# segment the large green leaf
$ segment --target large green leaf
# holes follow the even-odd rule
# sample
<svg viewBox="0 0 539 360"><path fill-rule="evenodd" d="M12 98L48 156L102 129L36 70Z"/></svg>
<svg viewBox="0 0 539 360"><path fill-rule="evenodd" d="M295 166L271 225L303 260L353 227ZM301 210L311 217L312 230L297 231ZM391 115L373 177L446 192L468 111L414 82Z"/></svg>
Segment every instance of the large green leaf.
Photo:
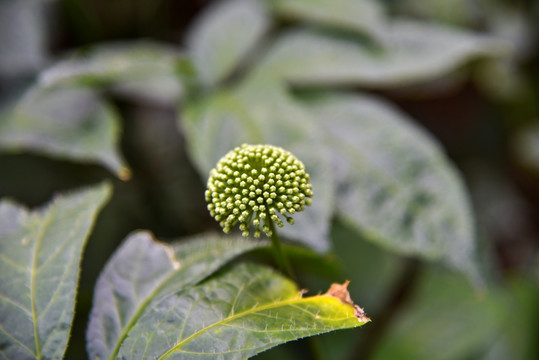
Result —
<svg viewBox="0 0 539 360"><path fill-rule="evenodd" d="M171 245L158 242L148 232L141 232L131 235L112 257L97 281L87 335L88 341L87 348L91 358L108 359L115 359L124 341L134 336L133 331L140 326L140 317L147 309L152 308L159 299L168 294L183 290L205 278L231 259L236 256L257 247L266 246L266 242L222 237L214 235L203 235ZM152 324L145 322L144 326L157 327L157 321Z"/></svg>
<svg viewBox="0 0 539 360"><path fill-rule="evenodd" d="M518 301L507 301L494 289L480 297L463 279L446 273L430 269L423 276L413 297L379 344L371 358L377 360L395 359L410 360L418 360L437 359L441 360L478 359L502 336L508 333L513 311L519 313L521 309L512 309L511 305L517 305ZM513 353L507 357L524 359Z"/></svg>
<svg viewBox="0 0 539 360"><path fill-rule="evenodd" d="M277 86L260 90L247 86L230 92L217 94L202 102L189 104L181 121L187 138L191 156L204 176L215 166L219 159L235 147L244 143L264 143L280 146L291 152L304 163L311 178L314 195L313 204L295 218L295 225L285 227L278 231L292 239L300 241L318 251L326 251L329 247L329 226L333 205L333 179L327 154L321 145L321 136L301 107L294 103L285 91Z"/></svg>
<svg viewBox="0 0 539 360"><path fill-rule="evenodd" d="M111 90L124 94L165 103L172 103L178 100L183 90L180 77L184 68L188 64L188 60L175 48L159 43L138 41L130 43L113 43L96 46L75 52L57 63L42 73L39 78L38 85L42 87L84 85L93 86L108 86Z"/></svg>
<svg viewBox="0 0 539 360"><path fill-rule="evenodd" d="M476 243L473 217L465 190L458 174L439 148L436 142L412 123L407 117L376 98L339 93L318 96L305 103L325 135L328 148L332 151L335 176L337 180L336 208L343 218L361 232L366 238L399 253L416 255L433 260L440 260L465 273L476 283L480 281L475 259Z"/></svg>
<svg viewBox="0 0 539 360"><path fill-rule="evenodd" d="M380 34L383 46L375 49L359 40L331 34L306 30L293 30L280 37L267 56L251 76L251 81L262 83L277 78L301 85L359 85L377 88L387 88L414 84L442 77L470 60L482 57L499 55L504 48L498 41L479 34L437 25L398 20L386 25Z"/></svg>
<svg viewBox="0 0 539 360"><path fill-rule="evenodd" d="M285 342L330 331L361 326L369 321L358 307L340 300L328 293L310 297L303 297L302 292L290 281L279 275L269 268L253 264L240 264L197 286L171 295L154 304L143 313L130 335L123 343L119 354L121 358L187 359L243 359Z"/></svg>
<svg viewBox="0 0 539 360"><path fill-rule="evenodd" d="M119 138L119 122L118 115L114 109L92 91L84 88L47 89L36 87L26 93L13 110L0 115L0 150L13 152L28 151L65 159L87 162L99 162L112 171L122 176L129 173L125 166L117 149Z"/></svg>
<svg viewBox="0 0 539 360"><path fill-rule="evenodd" d="M383 24L384 20L381 6L378 2L370 0L269 0L277 14L289 18L303 20L355 31L364 32L375 36Z"/></svg>
<svg viewBox="0 0 539 360"><path fill-rule="evenodd" d="M189 48L202 82L208 85L213 85L229 75L263 36L269 27L270 21L266 10L259 1L245 0L228 0L209 7L202 15L194 25L189 34L188 39Z"/></svg>
<svg viewBox="0 0 539 360"><path fill-rule="evenodd" d="M0 352L1 359L60 359L64 354L71 326L82 250L97 213L109 195L109 186L102 186L59 197L45 208L30 212L6 200L0 202Z"/></svg>

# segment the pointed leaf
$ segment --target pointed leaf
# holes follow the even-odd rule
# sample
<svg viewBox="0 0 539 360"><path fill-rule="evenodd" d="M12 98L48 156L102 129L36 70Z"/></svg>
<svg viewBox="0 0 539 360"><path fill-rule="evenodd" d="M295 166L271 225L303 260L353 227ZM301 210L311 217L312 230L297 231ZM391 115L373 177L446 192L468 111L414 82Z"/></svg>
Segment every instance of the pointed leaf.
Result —
<svg viewBox="0 0 539 360"><path fill-rule="evenodd" d="M399 253L416 255L429 259L442 261L467 274L476 285L480 282L477 265L475 259L476 243L473 216L463 184L456 170L448 161L434 140L412 124L410 120L384 102L371 97L346 94L328 94L308 103L308 107L327 136L327 145L333 153L334 170L338 181L336 200L337 210L344 219L359 230L370 240Z"/></svg>
<svg viewBox="0 0 539 360"><path fill-rule="evenodd" d="M266 246L265 242L220 237L215 235L203 235L172 245L158 242L147 232L141 232L130 235L109 261L97 282L87 335L90 358L115 359L122 343L127 339L140 320L141 314L149 308L153 307L154 302L166 295L188 287L202 280L234 257L257 247Z"/></svg>
<svg viewBox="0 0 539 360"><path fill-rule="evenodd" d="M290 18L308 21L336 27L360 32L375 36L383 24L383 15L381 5L375 1L369 0L272 0L270 2L278 15Z"/></svg>
<svg viewBox="0 0 539 360"><path fill-rule="evenodd" d="M251 81L262 83L274 78L283 79L299 85L359 85L377 88L383 88L410 85L442 77L472 59L496 56L500 55L504 49L504 44L482 35L442 26L415 22L395 21L385 27L381 34L383 46L381 49L375 49L359 40L305 30L292 31L282 36L252 76Z"/></svg>
<svg viewBox="0 0 539 360"><path fill-rule="evenodd" d="M263 143L280 146L292 153L305 164L307 172L310 176L314 194L313 204L295 217L295 224L286 226L278 231L290 238L301 242L320 252L329 250L329 224L332 213L333 201L333 178L330 170L329 159L323 147L319 146L321 142L321 134L312 126L312 122L302 108L295 104L287 93L279 87L266 88L262 91L257 91L245 86L234 92L218 94L199 103L190 104L185 112L181 122L186 135L192 158L198 166L202 175L206 177L221 157L237 146L246 143L256 144Z"/></svg>
<svg viewBox="0 0 539 360"><path fill-rule="evenodd" d="M65 59L60 61L42 73L39 78L38 85L43 87L83 85L98 86L110 86L112 90L137 97L167 103L172 103L178 100L182 92L181 84L177 73L187 61L185 56L179 53L177 49L163 44L150 42L118 43L104 44L75 52Z"/></svg>
<svg viewBox="0 0 539 360"><path fill-rule="evenodd" d="M118 115L110 106L91 91L83 88L76 88L47 90L42 88L32 88L19 102L12 111L3 114L0 120L0 150L7 151L28 151L65 159L87 162L99 162L120 176L127 175L128 171L117 149L119 133L119 122Z"/></svg>
<svg viewBox="0 0 539 360"><path fill-rule="evenodd" d="M100 186L95 188L56 198L51 204L42 209L30 212L8 201L0 201L0 340L2 359L60 359L64 354L73 318L75 298L82 249L98 212L109 195L109 186Z"/></svg>
<svg viewBox="0 0 539 360"><path fill-rule="evenodd" d="M200 17L191 30L187 40L189 48L203 83L213 85L229 75L262 37L268 29L270 21L260 1L244 0L228 0L212 6Z"/></svg>
<svg viewBox="0 0 539 360"><path fill-rule="evenodd" d="M243 359L285 342L334 330L358 327L369 321L360 308L347 300L345 287L339 292L332 287L328 293L310 297L302 297L302 292L290 281L277 274L269 268L253 264L240 264L198 286L170 295L146 310L129 336L123 344L119 354L121 358L188 359Z"/></svg>

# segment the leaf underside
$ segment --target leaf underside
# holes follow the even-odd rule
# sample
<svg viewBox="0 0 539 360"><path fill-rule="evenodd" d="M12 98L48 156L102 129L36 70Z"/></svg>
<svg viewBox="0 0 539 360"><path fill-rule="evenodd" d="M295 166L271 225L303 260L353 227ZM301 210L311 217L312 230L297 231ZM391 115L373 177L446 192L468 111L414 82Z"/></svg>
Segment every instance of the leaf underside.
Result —
<svg viewBox="0 0 539 360"><path fill-rule="evenodd" d="M439 260L466 274L478 286L482 281L475 261L476 251L473 217L463 184L458 174L446 158L434 140L400 113L384 102L373 97L339 93L327 93L304 103L318 126L323 128L326 144L331 151L337 181L336 196L337 211L342 218L359 230L370 240L398 253L416 255L432 260Z"/></svg>
<svg viewBox="0 0 539 360"><path fill-rule="evenodd" d="M110 105L92 91L81 87L50 89L35 87L26 93L13 110L3 115L0 124L0 150L15 152L35 152L55 157L85 162L96 162L102 164L113 172L119 174L127 171L123 160L117 149L118 137L120 132L118 115Z"/></svg>
<svg viewBox="0 0 539 360"><path fill-rule="evenodd" d="M97 187L57 198L45 208L30 212L8 201L0 201L0 357L7 359L60 359L64 354L72 322L81 255L86 240L97 213L109 195L109 186L102 185Z"/></svg>
<svg viewBox="0 0 539 360"><path fill-rule="evenodd" d="M228 76L248 54L269 28L270 22L266 9L262 6L261 2L248 0L233 0L220 2L216 6L210 7L201 15L190 30L187 41L195 66L198 70L201 82L207 85L214 85Z"/></svg>
<svg viewBox="0 0 539 360"><path fill-rule="evenodd" d="M179 99L183 91L181 82L176 75L182 63L186 61L186 57L175 48L161 43L146 41L108 43L83 49L84 51L76 52L58 62L40 74L37 86L44 88L83 86L94 88L108 87L113 91L120 94L161 103L173 103Z"/></svg>
<svg viewBox="0 0 539 360"><path fill-rule="evenodd" d="M331 33L300 28L288 31L279 37L266 56L249 77L248 81L262 84L270 82L276 79L297 85L308 86L359 85L371 88L392 88L413 85L441 78L474 59L498 57L507 51L507 44L482 35L451 28L424 23L400 20L394 20L379 33L380 45L376 48L360 39L344 37ZM423 36L426 32L430 36Z"/></svg>

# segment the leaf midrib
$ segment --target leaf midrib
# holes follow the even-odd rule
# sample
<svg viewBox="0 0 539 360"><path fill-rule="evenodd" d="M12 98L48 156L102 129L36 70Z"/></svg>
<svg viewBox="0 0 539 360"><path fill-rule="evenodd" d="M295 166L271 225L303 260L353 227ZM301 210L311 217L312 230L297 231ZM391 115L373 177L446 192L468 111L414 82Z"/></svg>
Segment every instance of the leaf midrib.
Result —
<svg viewBox="0 0 539 360"><path fill-rule="evenodd" d="M166 357L179 349L188 342L202 334L218 326L223 325L236 319L252 314L266 310L286 306L298 307L294 305L304 302L310 302L322 298L335 299L326 295L318 295L305 298L294 298L271 303L258 307L254 307L221 320L203 328L197 331L171 348L158 358L157 360L165 359ZM326 318L326 319L319 317L320 320L343 321L348 319L350 317L334 319Z"/></svg>
<svg viewBox="0 0 539 360"><path fill-rule="evenodd" d="M56 209L54 205L51 206L44 219L42 224L38 230L36 238L30 271L31 272L30 281L30 290L31 308L33 323L34 336L36 349L36 353L35 355L37 359L42 359L40 340L39 342L38 319L36 308L36 298L35 300L36 292L36 281L38 257L45 234L51 223Z"/></svg>

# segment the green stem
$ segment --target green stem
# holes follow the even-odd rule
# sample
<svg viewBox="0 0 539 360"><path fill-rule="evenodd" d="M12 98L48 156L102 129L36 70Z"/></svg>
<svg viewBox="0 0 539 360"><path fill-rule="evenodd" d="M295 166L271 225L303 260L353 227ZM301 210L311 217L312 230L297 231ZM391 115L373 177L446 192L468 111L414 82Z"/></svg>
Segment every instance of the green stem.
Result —
<svg viewBox="0 0 539 360"><path fill-rule="evenodd" d="M296 282L296 277L293 271L287 256L283 249L279 236L274 225L273 221L269 220L269 226L272 234L270 238L272 243L272 247L274 252L275 259L278 265L285 274L289 277Z"/></svg>

